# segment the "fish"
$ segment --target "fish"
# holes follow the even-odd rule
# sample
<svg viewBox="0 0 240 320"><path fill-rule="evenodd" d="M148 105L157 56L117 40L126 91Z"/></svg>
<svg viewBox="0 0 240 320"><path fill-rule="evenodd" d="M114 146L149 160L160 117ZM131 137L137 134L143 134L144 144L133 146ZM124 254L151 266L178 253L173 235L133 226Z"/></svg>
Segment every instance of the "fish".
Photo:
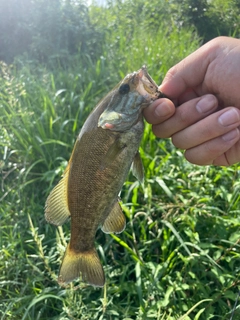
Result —
<svg viewBox="0 0 240 320"><path fill-rule="evenodd" d="M47 198L45 206L45 217L46 221L56 226L60 226L71 217L71 230L69 243L64 254L58 277L58 282L61 286L65 286L69 283L78 278L92 286L101 287L105 285L105 274L94 244L96 232L100 226L104 233L121 233L125 228L126 220L119 203L119 194L126 179L131 166L134 175L143 183L144 177L144 170L138 149L140 144L144 129L144 124L142 111L153 101L165 95L158 90L157 85L147 72L147 68L143 66L140 70L129 74L98 103L83 125L77 138L68 164L59 183L54 187Z"/></svg>

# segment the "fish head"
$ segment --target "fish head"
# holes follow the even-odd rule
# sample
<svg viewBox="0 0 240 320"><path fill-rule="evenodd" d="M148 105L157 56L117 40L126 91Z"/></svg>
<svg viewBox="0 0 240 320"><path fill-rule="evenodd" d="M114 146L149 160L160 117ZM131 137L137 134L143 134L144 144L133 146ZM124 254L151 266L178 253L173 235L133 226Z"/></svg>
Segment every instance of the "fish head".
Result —
<svg viewBox="0 0 240 320"><path fill-rule="evenodd" d="M104 129L108 129L114 131L125 131L129 129L138 121L143 109L149 105L153 101L161 97L161 93L158 89L158 87L154 81L147 72L147 69L144 65L139 71L128 74L109 94L108 102L105 109L99 118L98 123L98 127L102 127Z"/></svg>

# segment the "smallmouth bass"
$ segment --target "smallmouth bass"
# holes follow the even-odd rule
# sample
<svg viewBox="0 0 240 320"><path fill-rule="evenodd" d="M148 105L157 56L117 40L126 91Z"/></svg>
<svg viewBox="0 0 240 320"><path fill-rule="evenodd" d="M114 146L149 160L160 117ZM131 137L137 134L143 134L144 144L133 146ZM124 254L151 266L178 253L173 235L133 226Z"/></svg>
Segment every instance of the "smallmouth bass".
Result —
<svg viewBox="0 0 240 320"><path fill-rule="evenodd" d="M60 285L64 285L81 276L83 281L95 286L103 286L105 282L104 272L94 244L96 231L100 225L104 233L121 233L125 227L125 218L118 201L118 196L132 164L133 174L142 182L144 177L143 167L138 150L144 129L142 110L157 98L164 97L148 73L144 65L140 70L127 75L106 97L102 99L86 120L78 136L67 167L60 182L55 186L46 200L45 211L45 217L48 222L57 226L61 225L71 216L71 236L60 268L58 280Z"/></svg>

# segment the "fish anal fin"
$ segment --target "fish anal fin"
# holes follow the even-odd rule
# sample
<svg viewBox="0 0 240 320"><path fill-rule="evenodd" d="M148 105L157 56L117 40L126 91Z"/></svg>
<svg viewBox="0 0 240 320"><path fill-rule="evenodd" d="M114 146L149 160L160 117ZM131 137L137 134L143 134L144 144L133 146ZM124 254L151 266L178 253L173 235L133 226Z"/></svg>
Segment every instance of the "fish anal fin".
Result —
<svg viewBox="0 0 240 320"><path fill-rule="evenodd" d="M45 208L45 218L48 222L57 226L61 225L70 217L70 213L68 207L67 191L68 179L68 175L69 167L67 167L64 173L63 177L50 193L46 201Z"/></svg>
<svg viewBox="0 0 240 320"><path fill-rule="evenodd" d="M102 228L101 228L104 233L120 233L125 229L126 221L125 217L123 213L120 205L118 201L116 201L111 211L105 220L103 225Z"/></svg>
<svg viewBox="0 0 240 320"><path fill-rule="evenodd" d="M77 252L70 249L69 245L68 245L61 265L58 279L58 283L63 286L72 281L80 277L81 277L83 281L92 285L100 287L104 286L105 280L104 272L99 258L95 248L91 250L83 252Z"/></svg>
<svg viewBox="0 0 240 320"><path fill-rule="evenodd" d="M138 151L135 156L132 165L132 172L135 177L142 183L144 182L144 169L141 157L139 151Z"/></svg>

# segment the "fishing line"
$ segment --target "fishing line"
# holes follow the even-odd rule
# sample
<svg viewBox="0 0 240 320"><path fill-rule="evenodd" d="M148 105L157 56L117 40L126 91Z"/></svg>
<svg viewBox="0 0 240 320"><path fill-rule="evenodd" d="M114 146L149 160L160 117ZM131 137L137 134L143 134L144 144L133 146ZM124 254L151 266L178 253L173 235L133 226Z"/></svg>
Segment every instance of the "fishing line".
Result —
<svg viewBox="0 0 240 320"><path fill-rule="evenodd" d="M230 320L233 320L233 317L237 307L237 303L240 295L240 289L238 292L237 298L234 305L231 316Z"/></svg>

